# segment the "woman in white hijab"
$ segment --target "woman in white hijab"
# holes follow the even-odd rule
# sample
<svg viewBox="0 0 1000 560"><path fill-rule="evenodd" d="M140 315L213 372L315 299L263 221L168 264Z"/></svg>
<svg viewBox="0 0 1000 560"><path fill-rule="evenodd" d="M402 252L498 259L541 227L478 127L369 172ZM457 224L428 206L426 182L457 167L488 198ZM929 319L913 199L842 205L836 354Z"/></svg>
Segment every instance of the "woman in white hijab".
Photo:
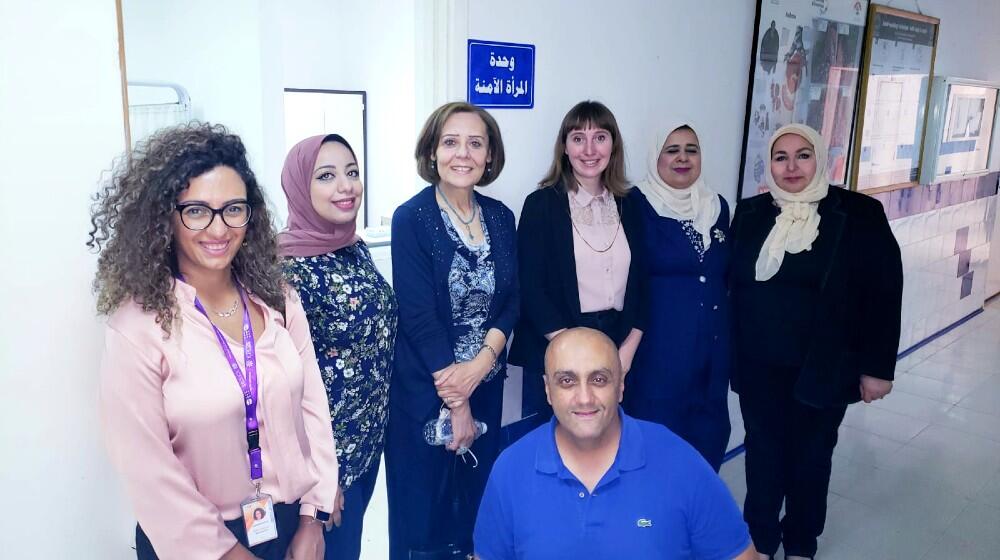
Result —
<svg viewBox="0 0 1000 560"><path fill-rule="evenodd" d="M900 252L880 203L872 198L827 184L827 150L821 136L810 127L794 124L780 128L770 140L770 162L766 176L769 191L740 202L732 226L734 240L731 277L735 356L732 386L739 395L745 430L747 490L744 514L757 550L767 559L783 544L787 559L813 558L824 526L832 455L841 421L849 404L883 398L891 390L899 338L902 280ZM783 503L786 515L778 520Z"/></svg>
<svg viewBox="0 0 1000 560"><path fill-rule="evenodd" d="M650 319L627 382L624 406L630 415L664 425L696 448L717 472L721 467L730 431L727 397L730 372L730 329L727 278L730 258L729 211L725 200L707 186L702 176L702 145L692 120L680 119L658 130L649 154L647 179L638 185L649 204L644 204L645 250L648 270Z"/></svg>

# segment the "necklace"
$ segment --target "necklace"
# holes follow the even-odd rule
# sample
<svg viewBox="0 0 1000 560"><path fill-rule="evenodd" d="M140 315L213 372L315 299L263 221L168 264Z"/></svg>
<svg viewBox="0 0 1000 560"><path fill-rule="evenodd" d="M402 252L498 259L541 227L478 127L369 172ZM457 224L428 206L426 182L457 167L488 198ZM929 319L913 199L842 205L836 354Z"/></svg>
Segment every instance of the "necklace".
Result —
<svg viewBox="0 0 1000 560"><path fill-rule="evenodd" d="M217 311L213 311L218 317L223 318L227 318L233 316L236 312L238 307L239 301L238 297L233 303L230 309L221 312Z"/></svg>
<svg viewBox="0 0 1000 560"><path fill-rule="evenodd" d="M474 204L474 206L471 217L467 221L460 215L441 190L439 184L436 188L438 193L452 213L467 230L470 240L475 241L475 236L472 230L471 225L477 216L478 204Z"/></svg>
<svg viewBox="0 0 1000 560"><path fill-rule="evenodd" d="M621 227L620 211L615 222L616 227L614 235L610 243L602 249L595 248L586 238L579 229L573 216L572 208L568 210L571 220L571 224L573 228L582 241L593 251L600 254L609 251L615 243ZM593 211L589 204L586 209L592 213ZM615 206L617 210L617 200ZM585 219L583 223L588 223Z"/></svg>
<svg viewBox="0 0 1000 560"><path fill-rule="evenodd" d="M621 222L619 221L616 226L615 234L610 243L607 247L600 249L595 248L586 238L579 229L576 224L571 215L571 223L574 229L582 241L593 251L597 253L605 253L611 249L616 241L619 232L621 228Z"/></svg>

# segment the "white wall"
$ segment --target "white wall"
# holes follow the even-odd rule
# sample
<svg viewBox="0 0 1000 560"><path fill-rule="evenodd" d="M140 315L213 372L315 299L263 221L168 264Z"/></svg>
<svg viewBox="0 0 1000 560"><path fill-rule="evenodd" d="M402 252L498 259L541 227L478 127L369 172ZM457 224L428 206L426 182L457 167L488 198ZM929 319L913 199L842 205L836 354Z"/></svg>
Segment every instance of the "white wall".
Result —
<svg viewBox="0 0 1000 560"><path fill-rule="evenodd" d="M282 3L241 0L154 2L147 0L124 0L127 71L131 80L175 81L186 87L191 95L195 118L224 124L243 137L253 167L275 211L276 226L283 227L287 210L279 180L285 154L282 89L367 90L369 163L367 176L369 225L376 225L414 192L419 184L412 155L415 138L414 3L406 0L382 0L362 3L345 0L290 0Z"/></svg>
<svg viewBox="0 0 1000 560"><path fill-rule="evenodd" d="M367 90L368 185L369 225L379 225L381 217L390 217L395 207L415 193L418 184L413 153L416 135L414 106L417 84L414 47L414 3L409 0L382 0L370 2L357 2L349 0L293 0L270 7L278 23L277 33L280 37L280 72L274 76L281 88L352 90ZM266 168L280 170L285 154L283 149L268 151ZM348 138L359 151L361 147L356 139Z"/></svg>
<svg viewBox="0 0 1000 560"><path fill-rule="evenodd" d="M2 322L0 326L0 484L6 505L0 509L0 556L14 558L128 558L133 519L115 474L105 459L96 417L96 371L100 353L101 329L89 288L96 258L85 250L90 196L102 171L124 147L113 0L53 0L43 3L0 0L0 187L5 201L0 206ZM529 111L494 110L504 132L510 162L497 184L487 188L519 213L521 201L545 171L558 122L573 103L589 96L606 102L616 112L624 132L632 179L641 179L647 139L658 116L677 106L704 124L706 178L732 201L738 171L754 0L713 0L694 5L676 0L632 0L611 4L590 0L537 3L514 0L502 3L473 2L456 12L471 37L531 43L538 46L536 108ZM283 151L284 140L265 133L282 123L268 107L280 106L281 86L370 90L371 119L388 112L379 140L369 121L372 185L390 196L373 215L386 212L416 189L412 155L413 127L427 115L410 108L411 98L426 95L420 77L406 69L408 54L400 46L414 38L412 8L400 0L375 2L363 16L356 4L298 0L294 3L244 3L229 19L257 14L257 44L258 90L262 114L248 116L261 119L262 176L275 177L273 144ZM1000 81L1000 37L993 28L1000 17L1000 4L992 0L920 0L924 11L943 18L937 68L938 73ZM439 75L464 74L464 56L454 56L463 62ZM198 41L220 30L203 25ZM450 37L463 51L467 37ZM282 13L284 32L271 23ZM214 10L215 3L200 3L198 10ZM892 4L913 10L913 1Z"/></svg>
<svg viewBox="0 0 1000 560"><path fill-rule="evenodd" d="M208 2L193 0L175 0L168 2L144 0L122 0L126 54L126 71L130 81L165 81L177 83L186 88L191 97L194 118L225 125L241 136L247 149L251 166L259 175L264 158L260 5L256 1L234 0L215 0ZM280 184L275 190L265 181L271 198L280 193Z"/></svg>
<svg viewBox="0 0 1000 560"><path fill-rule="evenodd" d="M753 0L718 0L696 3L680 0L630 0L611 4L601 0L542 2L511 0L503 3L469 2L468 28L470 38L536 44L536 103L532 110L491 110L502 129L508 162L498 182L484 191L501 199L519 215L524 197L535 188L550 164L552 147L563 115L578 101L594 98L606 104L614 113L624 136L629 178L635 183L645 177L647 155L656 128L668 118L685 116L700 123L699 134L704 149L703 172L707 182L731 202L735 202L743 129L748 70L755 4Z"/></svg>
<svg viewBox="0 0 1000 560"><path fill-rule="evenodd" d="M0 209L0 262L4 263L0 281L3 316L0 329L0 483L4 498L0 514L0 556L7 558L135 558L128 545L134 526L114 472L106 461L96 415L97 376L102 330L89 289L96 263L84 244L89 226L89 195L95 191L100 174L125 147L118 66L115 6L112 0L54 0L47 2L0 0L0 184L3 200Z"/></svg>
<svg viewBox="0 0 1000 560"><path fill-rule="evenodd" d="M526 0L511 0L502 4L468 1L468 37L482 39L536 44L536 107L531 110L492 110L503 131L509 162L499 181L487 189L518 213L525 195L530 192L547 168L556 131L563 114L577 101L591 97L607 104L616 115L625 139L629 178L636 182L645 176L645 158L654 129L661 120L679 114L701 122L705 180L731 202L735 202L744 120L749 57L756 4L754 0L709 0L694 7L691 2L679 0L625 0L612 6L600 0L563 1L539 3ZM935 73L1000 82L1000 36L994 29L1000 18L1000 3L995 0L920 0L922 11L942 19ZM891 6L916 11L916 0L894 1ZM453 40L450 49L465 49L464 36ZM452 91L452 95L464 95L464 85Z"/></svg>
<svg viewBox="0 0 1000 560"><path fill-rule="evenodd" d="M259 163L261 159L261 74L259 56L259 14L256 2L225 0L207 3L190 0L179 0L171 2L151 2L147 0L122 0L127 72L130 81L166 81L178 83L186 88L192 99L194 118L226 124L243 137L251 153L252 163Z"/></svg>

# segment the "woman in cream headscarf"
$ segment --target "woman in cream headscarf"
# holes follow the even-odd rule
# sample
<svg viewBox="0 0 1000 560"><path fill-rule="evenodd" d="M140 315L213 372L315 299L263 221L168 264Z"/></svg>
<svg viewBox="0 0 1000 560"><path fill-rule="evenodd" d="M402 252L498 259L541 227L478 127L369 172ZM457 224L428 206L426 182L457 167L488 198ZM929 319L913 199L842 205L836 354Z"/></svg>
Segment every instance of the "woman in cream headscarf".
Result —
<svg viewBox="0 0 1000 560"><path fill-rule="evenodd" d="M701 143L691 120L680 120L658 131L648 157L648 178L638 185L649 204L644 204L645 247L649 280L650 320L626 384L625 409L633 416L665 425L696 448L717 472L720 468L730 433L727 397L730 368L730 327L726 280L730 260L729 213L726 201L706 185L701 175Z"/></svg>
<svg viewBox="0 0 1000 560"><path fill-rule="evenodd" d="M732 384L739 397L746 433L747 496L743 512L757 550L767 559L782 543L787 558L810 558L816 554L817 538L823 531L832 454L847 405L862 400L869 402L884 397L891 389L899 337L902 284L901 254L879 201L827 184L826 145L815 129L793 123L776 131L769 144L768 191L739 203L732 227L734 237L731 282L734 321L735 365ZM785 516L779 521L779 513L784 502Z"/></svg>

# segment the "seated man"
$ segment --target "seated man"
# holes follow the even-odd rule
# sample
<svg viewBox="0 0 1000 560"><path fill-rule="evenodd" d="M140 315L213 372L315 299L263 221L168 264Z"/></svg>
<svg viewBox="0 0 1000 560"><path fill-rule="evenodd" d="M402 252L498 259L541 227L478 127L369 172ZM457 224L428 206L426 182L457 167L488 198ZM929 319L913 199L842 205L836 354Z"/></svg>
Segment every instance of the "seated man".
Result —
<svg viewBox="0 0 1000 560"><path fill-rule="evenodd" d="M620 409L624 383L618 354L613 342L597 330L576 328L559 333L549 344L545 357L545 391L555 414L550 422L532 431L501 454L492 471L480 507L474 533L475 552L481 560L583 559L750 559L756 556L745 524L729 490L697 452L663 426L631 418Z"/></svg>

